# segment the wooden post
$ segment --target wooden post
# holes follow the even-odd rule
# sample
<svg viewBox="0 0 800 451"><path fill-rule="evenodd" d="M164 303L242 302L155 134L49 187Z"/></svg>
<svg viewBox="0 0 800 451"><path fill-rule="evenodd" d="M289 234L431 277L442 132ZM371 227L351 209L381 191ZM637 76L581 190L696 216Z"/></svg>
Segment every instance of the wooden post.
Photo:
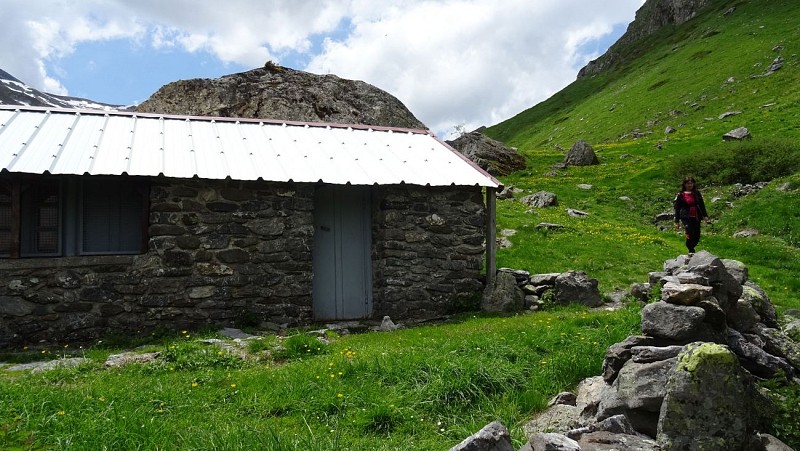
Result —
<svg viewBox="0 0 800 451"><path fill-rule="evenodd" d="M487 222L486 227L486 264L487 270L486 279L487 287L496 275L496 188L486 187L486 194Z"/></svg>
<svg viewBox="0 0 800 451"><path fill-rule="evenodd" d="M20 235L21 231L21 183L17 180L12 180L11 185L11 212L10 235L10 258L19 258L20 256L21 239Z"/></svg>

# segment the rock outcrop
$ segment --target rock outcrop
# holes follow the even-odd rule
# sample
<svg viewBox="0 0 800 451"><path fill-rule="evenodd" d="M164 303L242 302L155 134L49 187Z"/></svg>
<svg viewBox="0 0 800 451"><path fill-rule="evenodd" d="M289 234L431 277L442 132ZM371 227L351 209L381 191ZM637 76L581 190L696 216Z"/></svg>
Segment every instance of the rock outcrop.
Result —
<svg viewBox="0 0 800 451"><path fill-rule="evenodd" d="M477 131L464 134L452 141L445 141L450 145L490 174L494 176L503 176L508 175L515 171L525 169L526 165L525 157L517 152L516 150L506 146L500 142L489 138Z"/></svg>
<svg viewBox="0 0 800 451"><path fill-rule="evenodd" d="M196 79L176 81L164 86L136 108L136 112L166 114L273 119L281 120L357 124L422 129L427 129L397 98L382 90L362 81L346 80L333 75L317 75L280 66L269 62L263 67L214 79Z"/></svg>
<svg viewBox="0 0 800 451"><path fill-rule="evenodd" d="M561 393L552 400L548 408L523 427L530 440L520 450L531 451L551 449L570 450L592 449L637 450L747 450L792 449L764 432L775 412L773 404L756 382L758 378L774 378L785 383L800 383L800 345L781 330L774 307L765 292L748 278L748 268L739 261L720 259L704 250L691 256L683 255L664 263L663 271L649 273L649 282L635 285L638 299L647 299L658 293L659 299L644 306L642 310L641 335L631 336L607 349L601 376L586 379L579 384L575 394ZM536 291L536 287L554 283L559 274L525 275L523 271L506 270L521 284L526 294Z"/></svg>
<svg viewBox="0 0 800 451"><path fill-rule="evenodd" d="M605 54L589 63L579 71L578 78L586 77L598 74L612 67L625 58L627 48L641 40L653 34L665 26L683 24L695 16L699 10L711 4L711 0L647 0L636 13L634 21L630 23L626 31L620 39L611 46Z"/></svg>

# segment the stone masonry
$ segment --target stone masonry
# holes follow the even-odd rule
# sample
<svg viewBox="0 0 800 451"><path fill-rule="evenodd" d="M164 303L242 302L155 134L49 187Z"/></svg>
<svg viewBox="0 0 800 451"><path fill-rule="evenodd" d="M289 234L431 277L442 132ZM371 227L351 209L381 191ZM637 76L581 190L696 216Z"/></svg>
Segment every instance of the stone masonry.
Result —
<svg viewBox="0 0 800 451"><path fill-rule="evenodd" d="M295 326L312 323L312 261L315 188L313 184L169 179L161 177L151 179L149 249L145 254L0 260L0 348L43 341L68 342L95 340L111 334L143 334L159 330L192 329L204 327L248 326L255 327ZM480 187L424 187L401 185L372 187L373 317L420 318L441 314L479 295L483 287L481 272L484 248L485 211Z"/></svg>

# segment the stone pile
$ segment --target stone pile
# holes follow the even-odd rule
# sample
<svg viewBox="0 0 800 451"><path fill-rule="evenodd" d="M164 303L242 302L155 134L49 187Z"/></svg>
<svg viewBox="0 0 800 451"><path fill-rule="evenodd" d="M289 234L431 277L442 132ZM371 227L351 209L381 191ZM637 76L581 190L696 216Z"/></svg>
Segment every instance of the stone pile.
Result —
<svg viewBox="0 0 800 451"><path fill-rule="evenodd" d="M792 450L776 438L764 433L775 409L756 382L760 378L777 378L788 383L800 383L800 345L781 330L775 310L764 290L748 279L748 270L741 262L721 259L705 251L666 261L662 271L650 273L648 282L631 286L631 294L648 303L642 308L641 335L631 336L607 349L601 375L581 381L575 393L562 393L551 401L551 406L524 427L530 441L520 450L578 450L582 449L649 450ZM465 447L461 449L507 449L500 447Z"/></svg>
<svg viewBox="0 0 800 451"><path fill-rule="evenodd" d="M549 301L555 305L567 305L573 303L577 303L592 307L597 307L603 304L599 289L597 280L589 278L584 271L569 271L562 273L531 274L527 271L517 269L501 268L484 292L481 305L482 311L495 312L512 312L524 309L537 310Z"/></svg>

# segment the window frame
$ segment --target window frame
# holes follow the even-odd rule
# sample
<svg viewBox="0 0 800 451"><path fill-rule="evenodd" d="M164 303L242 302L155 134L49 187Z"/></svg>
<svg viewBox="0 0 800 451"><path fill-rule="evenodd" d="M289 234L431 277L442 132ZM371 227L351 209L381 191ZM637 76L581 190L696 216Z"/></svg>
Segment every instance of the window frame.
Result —
<svg viewBox="0 0 800 451"><path fill-rule="evenodd" d="M84 186L88 176L72 176L21 174L10 174L4 171L0 175L0 182L10 195L10 223L8 228L10 235L10 248L8 253L0 253L0 259L39 258L55 258L75 256L112 255L134 255L146 253L148 248L150 178L146 177L120 176L91 176L92 181L126 184L128 189L132 189L139 197L141 209L138 214L140 219L139 230L140 241L136 249L118 250L84 251L83 233L84 229ZM56 253L39 253L27 251L22 239L24 235L23 227L27 219L22 196L23 187L27 184L34 185L53 180L58 184L58 223L57 227L58 243Z"/></svg>

